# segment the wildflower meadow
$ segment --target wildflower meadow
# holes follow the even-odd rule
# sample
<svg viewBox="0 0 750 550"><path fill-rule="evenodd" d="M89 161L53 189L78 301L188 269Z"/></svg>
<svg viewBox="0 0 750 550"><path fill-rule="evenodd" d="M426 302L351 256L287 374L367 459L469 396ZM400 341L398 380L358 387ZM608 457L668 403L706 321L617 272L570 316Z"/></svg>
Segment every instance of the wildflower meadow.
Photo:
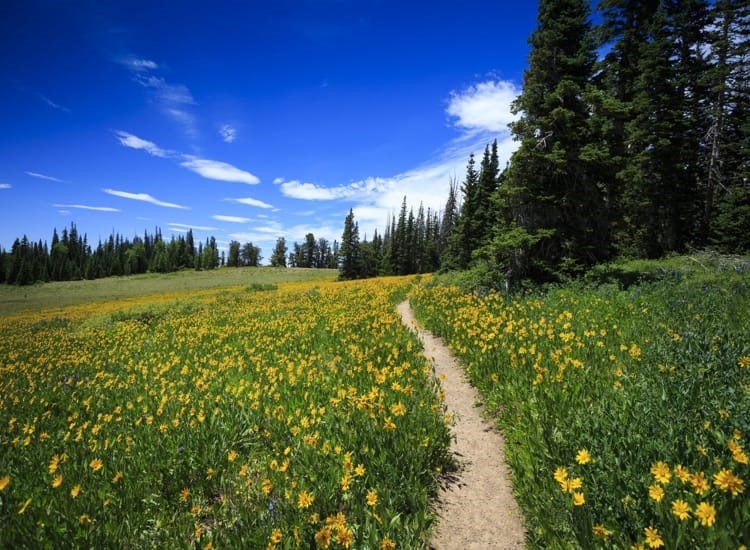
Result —
<svg viewBox="0 0 750 550"><path fill-rule="evenodd" d="M547 548L747 548L750 542L750 271L748 264L721 267L692 265L691 271L656 268L634 285L585 282L508 299L496 293L468 292L440 284L415 287L410 298L419 318L432 330L444 336L465 363L471 380L482 392L506 436L506 456L514 475L514 488L525 515L530 545Z"/></svg>
<svg viewBox="0 0 750 550"><path fill-rule="evenodd" d="M314 282L208 290L80 305L48 313L20 314L0 319L0 547L341 548L420 548L435 517L429 506L440 472L449 465L449 425L429 363L421 355L417 338L399 324L394 302L405 295L411 279L396 278L352 283Z"/></svg>

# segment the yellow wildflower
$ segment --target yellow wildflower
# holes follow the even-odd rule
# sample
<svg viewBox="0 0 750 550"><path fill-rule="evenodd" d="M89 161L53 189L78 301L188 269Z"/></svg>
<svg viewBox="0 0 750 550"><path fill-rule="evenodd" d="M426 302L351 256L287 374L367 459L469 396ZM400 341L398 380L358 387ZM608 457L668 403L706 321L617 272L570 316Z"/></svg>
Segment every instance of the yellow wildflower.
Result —
<svg viewBox="0 0 750 550"><path fill-rule="evenodd" d="M572 499L574 506L581 506L585 504L585 498L583 493L581 492L574 492L573 495Z"/></svg>
<svg viewBox="0 0 750 550"><path fill-rule="evenodd" d="M664 495L664 491L661 485L654 484L649 487L649 494L650 498L657 502L659 502L663 499Z"/></svg>
<svg viewBox="0 0 750 550"><path fill-rule="evenodd" d="M57 488L62 484L63 478L62 474L58 474L53 480L51 484L52 488Z"/></svg>
<svg viewBox="0 0 750 550"><path fill-rule="evenodd" d="M92 522L91 518L86 514L84 514L79 517L79 521L81 525L90 525Z"/></svg>
<svg viewBox="0 0 750 550"><path fill-rule="evenodd" d="M355 468L354 472L356 476L361 477L365 475L366 469L363 464L358 464Z"/></svg>
<svg viewBox="0 0 750 550"><path fill-rule="evenodd" d="M314 498L312 494L305 490L299 494L298 499L298 509L306 509L312 505Z"/></svg>
<svg viewBox="0 0 750 550"><path fill-rule="evenodd" d="M711 504L706 502L701 502L697 507L694 513L696 518L700 521L701 525L708 527L712 526L715 522L716 518L716 511L715 507Z"/></svg>
<svg viewBox="0 0 750 550"><path fill-rule="evenodd" d="M48 467L48 471L50 475L54 474L57 470L59 465L60 459L59 455L54 455L52 458Z"/></svg>
<svg viewBox="0 0 750 550"><path fill-rule="evenodd" d="M71 489L70 494L73 499L77 498L80 493L81 489L80 485L76 485Z"/></svg>
<svg viewBox="0 0 750 550"><path fill-rule="evenodd" d="M684 500L678 499L672 502L672 513L676 516L681 520L685 520L689 518L690 512L690 507Z"/></svg>
<svg viewBox="0 0 750 550"><path fill-rule="evenodd" d="M272 532L270 540L271 540L271 542L275 544L279 544L282 540L282 534L281 530L275 528Z"/></svg>
<svg viewBox="0 0 750 550"><path fill-rule="evenodd" d="M659 461L652 465L651 470L650 470L656 481L659 483L665 484L669 482L671 478L671 474L670 469L668 465L662 461Z"/></svg>
<svg viewBox="0 0 750 550"><path fill-rule="evenodd" d="M647 527L644 529L646 544L651 548L660 548L664 546L664 543L657 529L651 527Z"/></svg>
<svg viewBox="0 0 750 550"><path fill-rule="evenodd" d="M322 527L315 535L315 541L318 546L322 548L328 548L330 544L331 538L331 533L330 529L326 527Z"/></svg>
<svg viewBox="0 0 750 550"><path fill-rule="evenodd" d="M604 525L600 524L595 524L592 529L593 535L598 538L605 540L611 536L612 532L605 527Z"/></svg>
<svg viewBox="0 0 750 550"><path fill-rule="evenodd" d="M396 550L396 543L387 537L386 537L381 541L380 550Z"/></svg>
<svg viewBox="0 0 750 550"><path fill-rule="evenodd" d="M584 465L590 462L591 458L588 450L584 448L584 449L579 450L576 456L576 460L578 464L583 465Z"/></svg>
<svg viewBox="0 0 750 550"><path fill-rule="evenodd" d="M373 489L373 490L368 491L366 499L366 502L368 506L373 507L377 505L378 501L378 496L377 491Z"/></svg>
<svg viewBox="0 0 750 550"><path fill-rule="evenodd" d="M94 458L90 463L89 465L91 469L95 472L99 471L103 466L103 462L98 458Z"/></svg>
<svg viewBox="0 0 750 550"><path fill-rule="evenodd" d="M731 492L733 497L735 497L744 492L744 483L743 479L735 475L731 470L723 469L714 475L714 485L718 487L725 492Z"/></svg>
<svg viewBox="0 0 750 550"><path fill-rule="evenodd" d="M186 487L180 491L180 495L179 500L184 503L187 502L190 496L190 489Z"/></svg>
<svg viewBox="0 0 750 550"><path fill-rule="evenodd" d="M10 482L10 476L8 475L3 476L5 477L0 478L0 491L4 491L6 489Z"/></svg>
<svg viewBox="0 0 750 550"><path fill-rule="evenodd" d="M703 472L698 472L691 475L690 482L693 488L695 493L700 495L706 492L711 488Z"/></svg>
<svg viewBox="0 0 750 550"><path fill-rule="evenodd" d="M123 473L122 471L118 471L112 479L111 482L114 484L118 483L123 477Z"/></svg>
<svg viewBox="0 0 750 550"><path fill-rule="evenodd" d="M555 471L554 475L554 479L560 484L563 485L565 481L566 481L568 477L568 473L566 468L562 467L558 467Z"/></svg>
<svg viewBox="0 0 750 550"><path fill-rule="evenodd" d="M234 450L232 450L228 452L227 458L229 462L233 462L237 459L238 455L238 453Z"/></svg>

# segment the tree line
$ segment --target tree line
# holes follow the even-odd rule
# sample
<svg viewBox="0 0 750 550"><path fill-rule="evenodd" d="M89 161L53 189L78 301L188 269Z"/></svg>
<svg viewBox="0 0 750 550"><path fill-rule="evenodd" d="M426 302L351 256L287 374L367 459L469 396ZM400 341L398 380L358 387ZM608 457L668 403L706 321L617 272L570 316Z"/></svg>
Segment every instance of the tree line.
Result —
<svg viewBox="0 0 750 550"><path fill-rule="evenodd" d="M472 155L459 190L452 184L438 233L439 268L446 270L482 267L493 282L515 285L524 280L543 282L579 275L592 266L616 258L655 258L670 253L710 247L726 253L746 253L750 248L750 6L746 0L643 0L603 0L597 5L599 25L593 25L590 3L585 0L541 0L522 91L512 106L517 118L509 127L519 145L506 167L498 167L496 142L486 148L478 168ZM391 230L387 262L378 244L357 243L357 226L350 211L342 238L342 278L369 276L368 247L381 253L380 273L418 272L423 267L409 262L426 254L426 240L416 245L414 229L398 234ZM405 258L400 248L405 241L414 245Z"/></svg>

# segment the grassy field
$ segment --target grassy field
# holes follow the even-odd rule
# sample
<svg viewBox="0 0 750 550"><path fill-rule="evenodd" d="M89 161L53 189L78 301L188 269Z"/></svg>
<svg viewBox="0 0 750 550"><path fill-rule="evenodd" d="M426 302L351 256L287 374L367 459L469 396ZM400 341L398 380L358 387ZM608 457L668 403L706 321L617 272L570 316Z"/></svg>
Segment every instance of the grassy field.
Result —
<svg viewBox="0 0 750 550"><path fill-rule="evenodd" d="M656 262L635 262L598 268L583 282L510 299L494 293L469 293L441 284L416 287L411 296L418 317L430 328L444 336L466 365L472 382L479 388L505 433L507 457L513 471L515 491L527 520L531 546L541 548L744 548L750 546L750 323L750 260L699 255Z"/></svg>
<svg viewBox="0 0 750 550"><path fill-rule="evenodd" d="M12 285L0 285L0 317L23 312L32 312L100 301L125 300L150 295L184 293L255 284L265 285L283 282L294 282L322 280L334 280L338 274L337 270L296 268L292 269L264 267L258 268L228 268L206 271L187 270L173 273L162 274L154 273L124 277L115 277L85 281L57 282L20 287Z"/></svg>
<svg viewBox="0 0 750 550"><path fill-rule="evenodd" d="M268 278L240 286L193 290L220 280L193 273L167 278L180 292L153 294L164 283L158 278L123 280L129 289L126 300L83 302L77 295L74 307L0 317L0 547L261 548L422 548L435 516L429 506L440 472L449 465L449 425L430 369L413 334L402 327L394 307L413 283L411 277L340 283L327 280L281 283L276 272L258 270ZM102 289L118 281L103 281Z"/></svg>

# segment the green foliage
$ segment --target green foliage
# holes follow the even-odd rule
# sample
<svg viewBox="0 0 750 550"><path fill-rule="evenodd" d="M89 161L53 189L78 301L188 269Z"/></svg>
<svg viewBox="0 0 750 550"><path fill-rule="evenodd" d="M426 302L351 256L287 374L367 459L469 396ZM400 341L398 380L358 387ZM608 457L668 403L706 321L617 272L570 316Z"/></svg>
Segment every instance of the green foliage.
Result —
<svg viewBox="0 0 750 550"><path fill-rule="evenodd" d="M444 336L463 360L473 383L480 389L506 435L506 455L514 474L514 487L525 514L533 547L621 548L645 542L648 528L669 548L734 548L750 543L746 527L750 519L748 444L750 437L750 287L750 264L747 259L709 256L674 257L665 262L635 262L599 269L600 278L548 290L544 295L533 294L505 299L497 294L471 294L439 285L417 288L410 297L421 321ZM673 508L679 500L690 510L687 519L679 519ZM657 475L664 462L670 479ZM714 524L706 523L714 510ZM623 274L628 281L619 289Z"/></svg>

